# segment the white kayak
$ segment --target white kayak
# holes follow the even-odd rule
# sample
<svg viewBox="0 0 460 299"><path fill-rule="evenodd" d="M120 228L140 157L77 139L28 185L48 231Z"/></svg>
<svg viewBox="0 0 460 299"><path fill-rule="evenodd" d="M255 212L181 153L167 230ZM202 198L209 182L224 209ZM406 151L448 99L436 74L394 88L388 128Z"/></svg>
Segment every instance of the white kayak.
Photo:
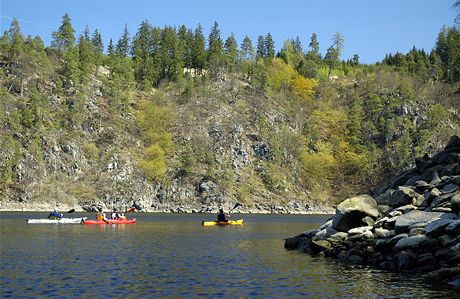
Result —
<svg viewBox="0 0 460 299"><path fill-rule="evenodd" d="M50 219L44 218L46 219L27 219L27 223L32 224L55 224L59 223L68 224L79 224L84 220L88 218L86 217L82 217L78 218L61 218L60 220Z"/></svg>

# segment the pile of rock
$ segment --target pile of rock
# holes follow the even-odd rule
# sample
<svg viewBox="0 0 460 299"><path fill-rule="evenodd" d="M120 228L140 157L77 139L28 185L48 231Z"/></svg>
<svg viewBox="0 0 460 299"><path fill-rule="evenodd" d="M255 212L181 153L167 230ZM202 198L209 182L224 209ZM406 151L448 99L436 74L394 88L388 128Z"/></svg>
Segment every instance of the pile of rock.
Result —
<svg viewBox="0 0 460 299"><path fill-rule="evenodd" d="M348 263L366 265L385 270L396 271L430 272L430 276L448 280L452 284L460 286L460 159L460 139L454 135L444 150L431 158L426 156L416 162L416 168L410 170L397 177L392 183L370 195L362 195L348 199L339 204L333 217L318 228L285 240L285 248L302 250L307 253L335 257Z"/></svg>

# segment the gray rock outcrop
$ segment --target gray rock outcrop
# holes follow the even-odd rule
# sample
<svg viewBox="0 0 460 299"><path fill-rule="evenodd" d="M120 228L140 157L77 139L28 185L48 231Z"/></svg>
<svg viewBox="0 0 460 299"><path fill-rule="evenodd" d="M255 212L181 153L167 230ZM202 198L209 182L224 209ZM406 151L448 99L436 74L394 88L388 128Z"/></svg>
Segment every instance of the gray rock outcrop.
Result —
<svg viewBox="0 0 460 299"><path fill-rule="evenodd" d="M286 249L297 249L308 253L334 257L342 261L353 264L368 265L382 270L397 271L430 272L428 277L440 279L460 288L460 153L460 139L454 135L444 150L431 158L425 156L417 160L415 169L409 170L397 177L388 185L380 189L371 195L362 195L347 199L339 204L331 221L324 223L319 229L287 239L285 245ZM338 233L342 234L339 238L334 236Z"/></svg>

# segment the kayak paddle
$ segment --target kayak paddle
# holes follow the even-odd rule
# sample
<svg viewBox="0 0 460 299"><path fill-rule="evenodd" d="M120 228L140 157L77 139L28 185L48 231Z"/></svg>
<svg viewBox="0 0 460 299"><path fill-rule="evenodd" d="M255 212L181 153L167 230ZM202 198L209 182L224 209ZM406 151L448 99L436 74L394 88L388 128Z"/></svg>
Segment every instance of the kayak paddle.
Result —
<svg viewBox="0 0 460 299"><path fill-rule="evenodd" d="M64 213L66 214L75 212L75 209L72 209L67 212Z"/></svg>
<svg viewBox="0 0 460 299"><path fill-rule="evenodd" d="M233 208L229 211L229 213L235 209L240 206L243 206L239 203L236 203Z"/></svg>

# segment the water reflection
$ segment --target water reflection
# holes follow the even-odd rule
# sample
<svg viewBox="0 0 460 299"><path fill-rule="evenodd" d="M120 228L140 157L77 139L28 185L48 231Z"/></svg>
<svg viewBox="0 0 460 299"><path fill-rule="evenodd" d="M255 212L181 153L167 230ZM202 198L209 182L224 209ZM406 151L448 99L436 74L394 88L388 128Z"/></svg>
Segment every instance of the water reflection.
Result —
<svg viewBox="0 0 460 299"><path fill-rule="evenodd" d="M453 291L429 289L421 279L362 269L349 268L328 259L313 257L294 251L284 251L283 238L316 226L327 217L321 216L274 216L244 215L245 222L244 226L201 227L201 220L208 219L212 215L174 215L136 214L139 223L132 225L29 225L24 222L27 215L15 213L0 213L1 282L2 298L20 298L61 296L66 298L97 297L203 297L318 298L429 298L442 296L446 298L455 295Z"/></svg>

